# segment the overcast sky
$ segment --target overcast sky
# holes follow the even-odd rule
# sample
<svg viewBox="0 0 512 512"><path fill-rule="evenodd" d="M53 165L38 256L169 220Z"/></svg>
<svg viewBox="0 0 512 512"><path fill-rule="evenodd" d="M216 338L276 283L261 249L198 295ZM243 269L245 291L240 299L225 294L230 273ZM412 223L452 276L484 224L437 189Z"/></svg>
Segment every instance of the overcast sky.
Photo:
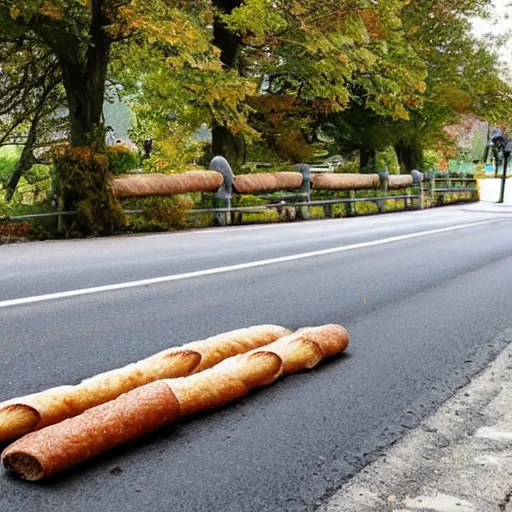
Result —
<svg viewBox="0 0 512 512"><path fill-rule="evenodd" d="M495 7L492 20L482 20L480 19L474 20L474 29L476 34L483 37L488 33L497 34L502 34L507 31L512 31L512 0L494 0L494 5ZM512 42L509 42L507 48L502 50L501 54L503 59L507 64L509 75L512 75Z"/></svg>

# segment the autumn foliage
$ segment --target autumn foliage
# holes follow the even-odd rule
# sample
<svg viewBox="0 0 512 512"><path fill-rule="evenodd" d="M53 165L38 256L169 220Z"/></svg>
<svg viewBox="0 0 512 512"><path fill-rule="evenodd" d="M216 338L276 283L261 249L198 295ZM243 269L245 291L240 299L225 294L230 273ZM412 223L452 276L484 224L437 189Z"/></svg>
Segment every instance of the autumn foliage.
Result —
<svg viewBox="0 0 512 512"><path fill-rule="evenodd" d="M358 151L361 168L375 167L375 152L393 147L403 172L424 166L423 150L437 147L445 126L470 113L499 123L512 117L512 89L503 81L495 50L472 34L470 21L474 16L485 16L492 0L381 0L372 2L365 0L151 0L0 0L0 144L24 142L24 152L7 185L11 191L50 145L62 144L55 152L56 186L64 207L79 213L67 228L84 233L108 233L124 225L126 221L110 188L110 176L138 165L150 171L184 170L190 163L209 160L209 150L227 156L237 172L252 151L271 155L273 160L289 163L311 161L322 144L335 154L349 155ZM136 154L120 146L105 148L106 130L103 115L105 101L127 101L136 118L129 137L140 146L147 136L155 140L155 154L142 163ZM198 132L211 134L211 145L197 136Z"/></svg>

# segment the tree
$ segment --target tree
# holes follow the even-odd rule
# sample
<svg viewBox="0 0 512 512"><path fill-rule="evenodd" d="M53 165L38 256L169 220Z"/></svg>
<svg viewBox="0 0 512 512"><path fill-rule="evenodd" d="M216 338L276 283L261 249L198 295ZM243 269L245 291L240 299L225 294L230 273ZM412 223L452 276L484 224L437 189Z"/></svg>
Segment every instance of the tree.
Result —
<svg viewBox="0 0 512 512"><path fill-rule="evenodd" d="M212 61L206 66L195 61L185 70L173 67L165 69L156 63L145 66L155 70L153 74L135 65L132 48L123 59L120 82L133 84L126 93L138 98L140 115L157 130L157 126L169 133L183 135L182 129L192 130L200 120L212 126L213 153L225 155L236 170L244 160L246 139L258 140L260 135L286 160L295 160L302 156L312 140L313 128L321 114L344 110L350 103L350 83L355 82L366 88L364 101L377 111L400 117L406 115L404 102L420 101L425 71L409 48L405 47L399 17L402 1L388 0L368 7L367 2L339 1L330 0L321 6L310 0L292 3L263 0L215 0L212 6L212 43L218 51L221 67L216 67ZM159 114L173 112L171 121ZM132 75L127 79L126 67Z"/></svg>
<svg viewBox="0 0 512 512"><path fill-rule="evenodd" d="M148 136L154 138L156 152L176 166L185 165L190 148L195 151L189 141L204 124L212 128L223 127L230 133L243 137L252 138L258 135L247 123L249 109L246 102L248 96L254 94L255 88L253 81L240 76L236 70L225 69L220 60L220 52L207 41L209 46L200 52L196 51L193 55L187 55L176 49L163 48L160 43L146 43L142 46L136 39L116 48L110 71L111 79L121 84L121 94L124 100L130 104L136 114L136 129L132 131L132 137L139 141ZM205 20L205 25L209 26L209 21Z"/></svg>
<svg viewBox="0 0 512 512"><path fill-rule="evenodd" d="M301 137L297 130L303 130L302 137L307 144L309 125L318 123L318 115L338 113L358 102L380 115L396 119L407 118L407 105L420 104L424 85L425 69L405 39L401 24L401 11L406 2L398 0L388 0L372 3L351 0L341 1L328 0L319 4L310 0L297 1L292 3L263 0L250 0L233 9L229 15L223 15L222 19L231 30L241 35L238 60L244 64L240 69L247 76L259 77L260 98L250 104L263 107L256 117L262 125L261 116L269 112L269 105L281 104L279 117L289 126L274 127L273 132L289 133L291 137L299 141ZM289 125L297 117L284 111L285 106L310 112L312 104L316 108L317 116L309 115L294 127ZM268 95L277 95L274 102Z"/></svg>
<svg viewBox="0 0 512 512"><path fill-rule="evenodd" d="M343 154L351 154L357 151L359 155L359 171L373 173L377 172L377 151L382 151L393 143L393 135L388 125L384 123L384 118L366 107L362 96L354 94L348 109L340 113L332 114L323 119L320 128L322 135L332 141L336 152ZM393 122L390 117L389 123Z"/></svg>
<svg viewBox="0 0 512 512"><path fill-rule="evenodd" d="M21 177L36 163L41 163L40 158L34 153L40 148L45 147L59 140L59 135L65 128L64 124L65 120L58 110L63 108L64 102L63 90L60 86L60 76L58 66L51 54L34 45L34 40L20 39L3 43L0 47L0 145L23 145L20 157L12 173L5 183L6 197L10 201Z"/></svg>
<svg viewBox="0 0 512 512"><path fill-rule="evenodd" d="M423 149L433 146L440 141L446 141L447 137L443 130L444 126L457 122L462 115L470 113L494 119L508 117L512 112L510 89L501 79L497 56L486 44L475 39L472 33L470 18L476 16L485 16L491 2L487 0L427 0L411 3L404 11L404 24L408 40L428 69L427 86L423 105L419 108L412 106L409 120L398 123L391 128L399 135L394 144L402 172L409 172L413 169L423 169Z"/></svg>
<svg viewBox="0 0 512 512"><path fill-rule="evenodd" d="M220 51L220 59L224 69L241 75L240 56L242 41L241 35L236 31L230 29L224 20L224 16L229 16L233 11L242 5L242 0L213 0L212 3L216 13L213 24L213 43ZM236 173L241 163L245 160L245 143L244 134L232 130L227 126L221 123L214 122L212 128L212 151L213 155L222 155L230 161Z"/></svg>
<svg viewBox="0 0 512 512"><path fill-rule="evenodd" d="M108 231L124 222L124 217L109 188L108 164L104 155L105 129L101 120L107 76L114 46L129 40L137 40L142 45L147 41L159 41L162 46L191 54L198 49L208 47L208 40L200 17L193 16L199 11L207 8L207 0L194 2L157 0L150 3L122 0L0 0L0 28L3 44L30 42L40 54L46 55L57 70L66 95L66 104L69 123L69 150L59 153L57 166L65 207L78 209L80 226L83 230ZM31 93L34 85L26 80L22 82L27 95Z"/></svg>

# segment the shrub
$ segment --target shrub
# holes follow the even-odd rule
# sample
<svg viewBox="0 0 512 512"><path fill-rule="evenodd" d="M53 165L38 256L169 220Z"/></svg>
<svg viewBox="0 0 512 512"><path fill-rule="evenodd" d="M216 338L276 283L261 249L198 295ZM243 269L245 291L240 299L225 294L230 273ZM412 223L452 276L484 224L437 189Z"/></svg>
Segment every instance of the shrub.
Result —
<svg viewBox="0 0 512 512"><path fill-rule="evenodd" d="M372 202L359 202L357 203L356 204L356 210L357 214L366 215L378 213L378 208L376 204Z"/></svg>
<svg viewBox="0 0 512 512"><path fill-rule="evenodd" d="M348 207L344 204L336 204L332 205L332 213L333 217L342 218L346 217L347 213L346 208Z"/></svg>
<svg viewBox="0 0 512 512"><path fill-rule="evenodd" d="M1 148L0 149L0 182L5 181L9 178L17 163L21 152L20 147L16 146L6 146Z"/></svg>
<svg viewBox="0 0 512 512"><path fill-rule="evenodd" d="M359 162L356 160L351 160L338 164L333 172L337 173L359 173Z"/></svg>
<svg viewBox="0 0 512 512"><path fill-rule="evenodd" d="M193 229L197 229L206 228L214 225L215 219L215 214L211 213L206 214L190 215L188 227Z"/></svg>
<svg viewBox="0 0 512 512"><path fill-rule="evenodd" d="M310 213L311 219L323 219L325 218L325 214L323 206L314 206L310 207Z"/></svg>
<svg viewBox="0 0 512 512"><path fill-rule="evenodd" d="M108 147L107 148L107 153L109 164L110 172L116 175L124 173L137 168L140 165L138 152L133 151L131 147L126 144L119 143Z"/></svg>
<svg viewBox="0 0 512 512"><path fill-rule="evenodd" d="M188 219L188 211L194 207L194 202L190 197L182 195L163 197L155 196L128 200L123 203L126 209L144 210L141 215L135 215L130 218L130 226L137 231L164 231L184 229L189 226Z"/></svg>
<svg viewBox="0 0 512 512"><path fill-rule="evenodd" d="M10 223L0 223L0 244L10 242L26 239L28 237L32 234L32 226L27 222L12 222Z"/></svg>
<svg viewBox="0 0 512 512"><path fill-rule="evenodd" d="M267 204L267 201L265 199L258 197L254 195L243 195L241 196L235 196L233 204L239 207L245 207L258 206Z"/></svg>
<svg viewBox="0 0 512 512"><path fill-rule="evenodd" d="M5 198L5 193L2 188L2 186L0 183L0 216L4 216L8 214L10 208L8 203Z"/></svg>
<svg viewBox="0 0 512 512"><path fill-rule="evenodd" d="M243 223L265 223L278 222L282 219L278 212L274 210L265 211L260 213L243 213L242 220Z"/></svg>
<svg viewBox="0 0 512 512"><path fill-rule="evenodd" d="M96 151L89 147L79 147L75 148L63 147L56 155L56 166L57 184L64 201L64 208L69 209L76 208L77 216L72 218L66 231L78 234L109 234L126 225L127 221L120 204L111 189L108 157L104 152Z"/></svg>
<svg viewBox="0 0 512 512"><path fill-rule="evenodd" d="M258 162L249 162L242 165L240 169L236 174L251 174L264 173L287 172L297 172L297 170L291 163L267 162L273 165L270 167L258 167Z"/></svg>
<svg viewBox="0 0 512 512"><path fill-rule="evenodd" d="M391 174L400 174L400 168L396 153L393 147L389 147L384 150L377 152L377 169L387 168Z"/></svg>

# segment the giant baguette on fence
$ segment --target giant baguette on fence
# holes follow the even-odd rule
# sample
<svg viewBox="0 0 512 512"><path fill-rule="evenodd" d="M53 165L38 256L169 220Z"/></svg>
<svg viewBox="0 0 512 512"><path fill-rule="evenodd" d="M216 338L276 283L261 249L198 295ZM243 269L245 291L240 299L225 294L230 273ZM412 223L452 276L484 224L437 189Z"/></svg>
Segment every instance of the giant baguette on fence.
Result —
<svg viewBox="0 0 512 512"><path fill-rule="evenodd" d="M324 358L339 353L345 349L349 341L348 332L342 327L335 324L322 327L304 329L266 346L225 360L212 368L191 376L154 382L127 393L110 402L91 409L78 416L29 434L6 448L2 454L2 463L8 468L29 480L37 480L47 477L122 444L133 440L185 416L223 405L245 395L256 388L270 384L282 374L293 373L314 367Z"/></svg>
<svg viewBox="0 0 512 512"><path fill-rule="evenodd" d="M52 388L35 394L12 399L0 404L0 443L11 441L29 432L54 424L82 413L86 410L114 399L127 392L156 380L186 376L210 367L225 359L271 343L277 339L292 333L287 328L271 325L261 325L233 331L164 351L125 367L100 374L83 381L77 385Z"/></svg>

